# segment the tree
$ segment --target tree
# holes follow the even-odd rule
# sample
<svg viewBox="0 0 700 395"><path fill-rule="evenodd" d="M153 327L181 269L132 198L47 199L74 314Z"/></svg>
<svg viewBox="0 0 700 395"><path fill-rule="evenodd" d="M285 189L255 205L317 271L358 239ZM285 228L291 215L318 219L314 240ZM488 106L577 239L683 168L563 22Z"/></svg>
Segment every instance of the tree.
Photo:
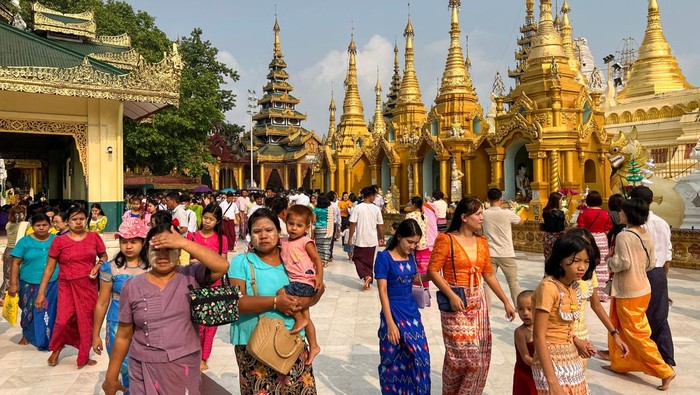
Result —
<svg viewBox="0 0 700 395"><path fill-rule="evenodd" d="M242 126L225 122L219 126L218 131L221 135L226 143L235 149L239 140L240 136L246 131Z"/></svg>
<svg viewBox="0 0 700 395"><path fill-rule="evenodd" d="M238 74L215 58L219 51L207 40L202 40L202 30L196 27L189 37L183 37L179 48L184 64L182 75L179 108L169 108L157 114L152 125L139 124L135 122L125 122L124 133L125 137L125 163L130 166L148 166L156 174L166 173L175 168L181 169L191 176L198 176L205 173L205 163L213 163L214 159L208 150L208 133L224 121L224 112L233 108L235 104L235 96L230 90L220 89L227 77L234 81L238 80Z"/></svg>

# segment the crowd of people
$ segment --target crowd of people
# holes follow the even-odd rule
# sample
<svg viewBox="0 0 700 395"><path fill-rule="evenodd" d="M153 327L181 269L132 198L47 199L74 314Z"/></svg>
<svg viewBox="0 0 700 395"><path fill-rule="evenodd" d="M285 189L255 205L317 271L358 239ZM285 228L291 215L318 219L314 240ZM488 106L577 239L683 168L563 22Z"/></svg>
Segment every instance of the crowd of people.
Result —
<svg viewBox="0 0 700 395"><path fill-rule="evenodd" d="M380 307L378 373L382 394L426 394L431 392L430 352L420 312L430 281L436 286L445 351L441 382L443 394L481 393L485 387L491 360L490 300L494 296L503 304L508 321L519 315L522 325L514 329L515 363L513 381L513 394L588 394L585 373L587 359L596 355L611 362L607 369L620 374L637 371L662 379L658 390L666 390L675 376L672 338L668 320L669 297L666 276L671 258L670 227L648 209L653 197L647 187L635 187L629 199L612 195L605 211L600 193L589 191L575 227L569 227L562 205L562 194L553 191L543 212L545 266L543 279L535 290L520 289L511 226L524 223L513 211L503 208L503 192L494 188L487 192L487 204L468 196L449 208L440 190L425 199L415 195L404 208L405 220L394 224L393 236L386 241L381 197L374 186L367 186L358 193L310 193L302 189L280 194L272 190L219 194L171 193L128 196L117 233L119 252L108 258L103 233L110 220L99 205L72 204L67 210L26 201L10 208L3 264L4 278L0 294L20 295L22 339L18 342L51 352L47 364L56 366L66 345L78 348L77 368L97 363L89 355L107 350L109 365L102 387L107 395L126 390L133 394L200 394L201 372L206 370L217 328L192 324L187 294L189 287L218 287L224 279L239 289L239 319L231 324L230 339L239 368L241 394L268 393L311 394L316 392L312 363L321 350L310 308L325 294L324 271L334 262L334 245L339 239L357 271L359 289L369 290L376 281ZM261 316L280 319L291 334L300 333L306 340L305 348L286 375L257 360L247 346ZM608 350L597 350L590 341L585 315L587 303L608 331ZM495 275L502 268L510 293L503 291Z"/></svg>

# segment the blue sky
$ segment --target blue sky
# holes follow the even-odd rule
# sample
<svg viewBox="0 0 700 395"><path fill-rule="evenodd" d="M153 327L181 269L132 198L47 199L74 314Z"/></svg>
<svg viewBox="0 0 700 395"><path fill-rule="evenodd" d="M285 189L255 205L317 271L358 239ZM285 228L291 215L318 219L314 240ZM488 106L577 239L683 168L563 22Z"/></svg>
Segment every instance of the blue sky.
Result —
<svg viewBox="0 0 700 395"><path fill-rule="evenodd" d="M358 49L358 68L359 86L367 120L374 114L374 87L378 69L385 99L393 70L393 41L398 40L401 70L403 66L404 30L409 9L407 1L389 0L280 0L276 2L260 0L201 0L197 2L178 0L126 0L136 9L141 9L156 17L156 23L172 39L189 34L194 27L202 27L205 37L220 50L220 60L237 70L242 78L228 86L238 94L237 107L226 115L229 120L249 127L249 119L246 113L246 91L253 88L260 95L272 54L275 3L281 30L281 42L295 96L303 101L296 108L309 116L304 126L324 136L328 126L328 104L334 87L336 104L341 108L343 96L343 83L347 65L347 49L353 25ZM481 103L487 112L489 105L488 98L496 70L505 76L508 68L514 65L513 56L520 27L524 22L524 0L462 0L460 19L462 36L469 35L469 51L473 66L471 71ZM648 0L569 0L572 11L570 15L575 37L586 37L598 65L602 66L602 57L621 49L623 37L632 37L641 45L645 29ZM413 0L410 7L411 18L415 29L415 55L416 69L426 107L430 108L435 97L438 81L442 74L449 44L450 15L447 0ZM700 53L697 49L695 28L700 10L700 0L658 0L665 34L689 82L693 85L700 85ZM505 77L506 87L513 84Z"/></svg>

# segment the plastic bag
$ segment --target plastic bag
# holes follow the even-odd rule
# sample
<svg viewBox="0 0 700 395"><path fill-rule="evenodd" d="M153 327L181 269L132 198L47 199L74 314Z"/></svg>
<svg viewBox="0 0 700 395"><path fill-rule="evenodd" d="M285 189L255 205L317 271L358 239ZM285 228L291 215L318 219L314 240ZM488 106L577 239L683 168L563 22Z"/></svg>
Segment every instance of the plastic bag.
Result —
<svg viewBox="0 0 700 395"><path fill-rule="evenodd" d="M6 291L2 311L2 315L12 326L16 326L17 322L18 309L19 295L11 296Z"/></svg>

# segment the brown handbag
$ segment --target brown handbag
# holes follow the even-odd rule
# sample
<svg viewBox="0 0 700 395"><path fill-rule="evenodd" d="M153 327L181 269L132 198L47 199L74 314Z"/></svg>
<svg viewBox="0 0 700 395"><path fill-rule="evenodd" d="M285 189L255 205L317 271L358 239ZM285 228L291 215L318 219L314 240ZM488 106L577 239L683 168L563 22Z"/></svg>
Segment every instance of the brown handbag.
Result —
<svg viewBox="0 0 700 395"><path fill-rule="evenodd" d="M301 354L304 350L306 345L300 334L292 334L286 329L284 321L278 318L271 318L267 316L259 316L258 322L246 345L247 352L262 363L280 374L287 375L295 364ZM253 289L253 295L257 297L257 290L253 264L248 260L251 272L251 285Z"/></svg>

